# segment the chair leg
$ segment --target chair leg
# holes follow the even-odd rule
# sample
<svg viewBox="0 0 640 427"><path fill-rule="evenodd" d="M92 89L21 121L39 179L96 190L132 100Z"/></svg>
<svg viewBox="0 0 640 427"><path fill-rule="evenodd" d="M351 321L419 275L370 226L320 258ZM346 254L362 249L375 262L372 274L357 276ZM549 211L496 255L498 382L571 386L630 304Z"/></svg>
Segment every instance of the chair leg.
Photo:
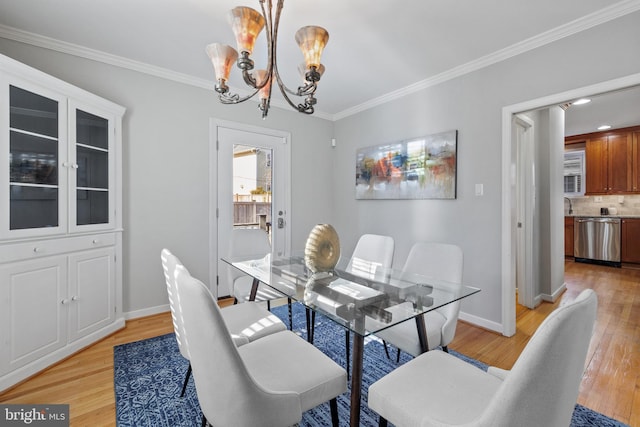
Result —
<svg viewBox="0 0 640 427"><path fill-rule="evenodd" d="M383 340L384 349L386 356L390 361L391 359L388 349L388 346L385 340Z"/></svg>
<svg viewBox="0 0 640 427"><path fill-rule="evenodd" d="M337 404L337 400L338 399L334 398L330 400L330 407L332 422L332 426L335 427L339 427L339 421Z"/></svg>
<svg viewBox="0 0 640 427"><path fill-rule="evenodd" d="M379 427L387 427L388 424L386 419L381 416L379 418Z"/></svg>
<svg viewBox="0 0 640 427"><path fill-rule="evenodd" d="M189 362L188 370L187 370L184 382L181 393L180 397L184 397L188 383L192 371L192 367L190 363Z"/></svg>
<svg viewBox="0 0 640 427"><path fill-rule="evenodd" d="M267 307L268 311L271 311L271 304L270 300L267 300Z"/></svg>
<svg viewBox="0 0 640 427"><path fill-rule="evenodd" d="M449 353L448 346L442 346L442 348L444 352Z"/></svg>
<svg viewBox="0 0 640 427"><path fill-rule="evenodd" d="M396 359L396 363L399 363L401 351L398 347L397 352Z"/></svg>
<svg viewBox="0 0 640 427"><path fill-rule="evenodd" d="M288 302L288 306L289 324L289 329L292 330L293 330L292 323L293 314L292 313L292 301L290 297L287 298Z"/></svg>
<svg viewBox="0 0 640 427"><path fill-rule="evenodd" d="M203 412L202 419L201 427L207 427L208 425L208 421L205 416Z"/></svg>

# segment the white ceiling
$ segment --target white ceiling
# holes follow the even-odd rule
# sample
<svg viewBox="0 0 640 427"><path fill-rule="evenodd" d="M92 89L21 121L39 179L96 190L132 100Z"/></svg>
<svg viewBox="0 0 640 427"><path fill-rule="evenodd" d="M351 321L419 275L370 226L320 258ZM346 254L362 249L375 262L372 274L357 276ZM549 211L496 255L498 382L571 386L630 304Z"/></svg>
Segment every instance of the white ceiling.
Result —
<svg viewBox="0 0 640 427"><path fill-rule="evenodd" d="M296 87L300 80L296 68L303 58L292 36L303 25L321 25L329 31L330 39L323 56L326 71L319 86L317 112L328 117L336 117L384 100L453 72L460 72L519 52L601 22L603 15L609 19L640 9L640 0L626 0L613 3L609 0L445 0L287 0L284 5L279 32L278 63L285 85ZM204 50L207 43L218 42L236 45L226 20L227 10L243 4L260 10L258 0L144 0L0 0L0 36L6 37L15 29L39 35L121 59L155 67L213 85L214 73ZM256 45L255 54L256 68L263 68L266 61L262 36ZM235 71L230 83L232 89L244 86L240 74Z"/></svg>

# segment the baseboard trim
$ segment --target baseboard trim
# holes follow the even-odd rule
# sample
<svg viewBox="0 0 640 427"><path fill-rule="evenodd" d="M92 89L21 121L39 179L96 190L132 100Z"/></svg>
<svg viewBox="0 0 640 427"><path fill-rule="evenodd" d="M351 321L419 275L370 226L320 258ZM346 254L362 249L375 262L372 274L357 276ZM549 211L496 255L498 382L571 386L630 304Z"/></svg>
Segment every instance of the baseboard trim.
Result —
<svg viewBox="0 0 640 427"><path fill-rule="evenodd" d="M551 303L555 303L556 301L566 289L566 283L564 283L552 294L540 294L539 296L542 301L550 302Z"/></svg>
<svg viewBox="0 0 640 427"><path fill-rule="evenodd" d="M23 366L19 367L12 371L8 372L0 377L0 394L41 372L42 371L103 339L113 333L125 327L125 320L122 318L116 318L114 322L96 331L74 341Z"/></svg>
<svg viewBox="0 0 640 427"><path fill-rule="evenodd" d="M504 329L502 324L488 320L484 318L466 313L461 311L459 314L459 319L479 327L503 334Z"/></svg>
<svg viewBox="0 0 640 427"><path fill-rule="evenodd" d="M163 305L157 306L139 310L131 311L124 314L125 320L130 320L149 316L166 312L170 311L170 307L168 303Z"/></svg>

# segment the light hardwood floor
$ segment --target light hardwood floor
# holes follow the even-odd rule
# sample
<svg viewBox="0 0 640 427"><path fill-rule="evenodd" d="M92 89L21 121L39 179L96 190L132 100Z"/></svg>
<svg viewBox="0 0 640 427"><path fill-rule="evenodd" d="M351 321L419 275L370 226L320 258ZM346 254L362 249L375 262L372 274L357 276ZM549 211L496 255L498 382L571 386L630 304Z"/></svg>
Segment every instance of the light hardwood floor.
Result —
<svg viewBox="0 0 640 427"><path fill-rule="evenodd" d="M566 267L567 290L555 304L544 303L534 310L518 307L516 335L510 338L460 322L455 338L450 348L489 364L508 369L512 366L528 340L544 318L566 298L574 298L582 289L591 288L597 292L599 299L598 318L587 361L586 370L580 390L579 403L633 426L640 426L640 289L640 270L614 268L575 263L568 260ZM129 321L124 329L74 355L0 395L0 403L70 403L71 426L110 426L115 424L115 404L113 386L113 346L172 332L171 316L167 313Z"/></svg>

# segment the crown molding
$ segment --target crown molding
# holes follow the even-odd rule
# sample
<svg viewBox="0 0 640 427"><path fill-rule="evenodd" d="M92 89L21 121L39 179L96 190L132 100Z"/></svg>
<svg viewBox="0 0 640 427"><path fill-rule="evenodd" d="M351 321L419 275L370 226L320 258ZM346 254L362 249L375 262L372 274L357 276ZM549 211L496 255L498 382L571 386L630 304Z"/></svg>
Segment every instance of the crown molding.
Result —
<svg viewBox="0 0 640 427"><path fill-rule="evenodd" d="M207 89L212 89L211 82L207 80L198 78L185 74L176 72L160 67L114 55L75 44L65 42L33 33L28 32L11 27L0 25L0 37L11 40L91 60L98 62L151 75L157 77Z"/></svg>
<svg viewBox="0 0 640 427"><path fill-rule="evenodd" d="M481 69L554 42L618 18L640 10L640 0L626 0L595 12L495 52L473 61L464 64L397 90L372 99L333 115L333 120L335 121L392 101Z"/></svg>
<svg viewBox="0 0 640 427"><path fill-rule="evenodd" d="M613 5L495 52L397 90L375 98L335 114L316 111L313 116L328 120L336 121L358 113L437 85L461 76L481 69L588 29L640 10L640 0L624 0ZM131 70L176 82L214 91L211 81L133 60L21 30L0 24L0 37L11 40ZM284 100L272 99L272 106L288 110L289 106Z"/></svg>

